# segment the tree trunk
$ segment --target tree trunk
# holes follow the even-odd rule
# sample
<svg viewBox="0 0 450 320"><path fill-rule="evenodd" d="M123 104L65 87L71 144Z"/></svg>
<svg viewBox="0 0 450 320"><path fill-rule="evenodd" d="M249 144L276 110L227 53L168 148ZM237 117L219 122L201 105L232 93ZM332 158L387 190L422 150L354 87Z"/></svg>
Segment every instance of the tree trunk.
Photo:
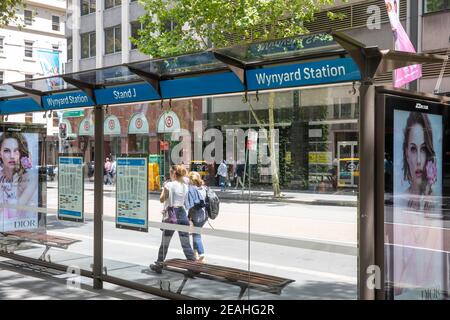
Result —
<svg viewBox="0 0 450 320"><path fill-rule="evenodd" d="M279 175L276 158L275 142L272 135L275 131L274 125L275 123L274 117L275 97L275 92L270 92L269 97L268 109L269 117L269 122L268 143L270 155L270 162L272 178L272 184L274 195L274 197L280 197L281 195L280 184L279 179Z"/></svg>

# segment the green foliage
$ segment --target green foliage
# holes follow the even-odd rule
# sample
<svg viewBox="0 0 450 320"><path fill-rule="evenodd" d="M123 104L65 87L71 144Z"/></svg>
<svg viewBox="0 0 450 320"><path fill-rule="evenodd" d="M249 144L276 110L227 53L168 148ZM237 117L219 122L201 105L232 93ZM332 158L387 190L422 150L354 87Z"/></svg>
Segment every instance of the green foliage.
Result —
<svg viewBox="0 0 450 320"><path fill-rule="evenodd" d="M18 21L18 16L16 16L16 7L24 7L24 1L22 0L0 0L0 27L3 27L9 24L9 23Z"/></svg>
<svg viewBox="0 0 450 320"><path fill-rule="evenodd" d="M138 32L138 36L131 39L141 52L154 57L169 56L204 50L213 47L222 47L245 42L288 37L308 33L302 23L314 20L314 16L323 6L335 4L336 0L139 0L147 13L139 18L144 28ZM335 17L333 13L329 13L330 18ZM173 28L168 28L169 24Z"/></svg>

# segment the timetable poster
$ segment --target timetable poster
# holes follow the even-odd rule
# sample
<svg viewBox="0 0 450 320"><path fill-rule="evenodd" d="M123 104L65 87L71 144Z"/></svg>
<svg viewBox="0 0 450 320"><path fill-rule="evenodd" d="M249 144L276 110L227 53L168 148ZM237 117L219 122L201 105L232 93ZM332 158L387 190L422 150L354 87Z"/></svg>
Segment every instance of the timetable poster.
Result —
<svg viewBox="0 0 450 320"><path fill-rule="evenodd" d="M145 232L148 232L148 159L147 155L134 155L132 156L122 156L117 158L116 197L116 228L128 229Z"/></svg>
<svg viewBox="0 0 450 320"><path fill-rule="evenodd" d="M72 156L60 155L58 163L58 219L63 220L69 220L79 222L84 222L84 185L83 162L83 156Z"/></svg>

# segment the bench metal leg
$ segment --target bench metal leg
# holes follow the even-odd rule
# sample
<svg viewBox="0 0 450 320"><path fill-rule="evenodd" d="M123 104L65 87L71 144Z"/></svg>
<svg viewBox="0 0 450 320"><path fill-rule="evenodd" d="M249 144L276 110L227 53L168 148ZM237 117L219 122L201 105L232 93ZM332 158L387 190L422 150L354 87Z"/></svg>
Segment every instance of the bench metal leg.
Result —
<svg viewBox="0 0 450 320"><path fill-rule="evenodd" d="M246 286L240 286L240 292L238 298L238 300L241 300L248 287Z"/></svg>
<svg viewBox="0 0 450 320"><path fill-rule="evenodd" d="M50 249L49 245L48 247L47 245L44 251L39 258L39 260L45 261L45 256L46 254Z"/></svg>
<svg viewBox="0 0 450 320"><path fill-rule="evenodd" d="M177 294L181 294L184 287L189 277L190 276L184 275L184 278L180 286L177 291Z"/></svg>

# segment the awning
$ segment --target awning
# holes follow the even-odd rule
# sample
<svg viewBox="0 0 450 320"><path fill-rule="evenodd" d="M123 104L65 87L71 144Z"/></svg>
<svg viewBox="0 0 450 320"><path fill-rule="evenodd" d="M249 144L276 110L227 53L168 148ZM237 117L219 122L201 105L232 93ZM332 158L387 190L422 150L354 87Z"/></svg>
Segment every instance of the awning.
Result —
<svg viewBox="0 0 450 320"><path fill-rule="evenodd" d="M121 133L121 128L119 119L114 115L110 115L106 117L104 121L104 135L120 135Z"/></svg>
<svg viewBox="0 0 450 320"><path fill-rule="evenodd" d="M145 114L141 113L135 113L131 118L129 122L128 130L128 134L143 134L148 135L149 133L149 125L146 117Z"/></svg>
<svg viewBox="0 0 450 320"><path fill-rule="evenodd" d="M379 67L371 73L387 72L393 68L414 63L441 62L447 57L434 55L400 53L392 50L386 52L374 47L366 47L353 39L340 33L317 33L294 37L260 42L159 59L154 59L44 78L40 78L0 85L0 114L6 114L105 105L184 98L242 92L246 92L361 80L361 70L368 75L360 53L380 62Z"/></svg>
<svg viewBox="0 0 450 320"><path fill-rule="evenodd" d="M80 136L94 136L94 123L92 119L88 116L81 121L79 125L78 134Z"/></svg>
<svg viewBox="0 0 450 320"><path fill-rule="evenodd" d="M172 111L169 111L162 113L158 120L157 125L157 132L160 133L166 133L179 132L181 128L180 121L176 113Z"/></svg>

